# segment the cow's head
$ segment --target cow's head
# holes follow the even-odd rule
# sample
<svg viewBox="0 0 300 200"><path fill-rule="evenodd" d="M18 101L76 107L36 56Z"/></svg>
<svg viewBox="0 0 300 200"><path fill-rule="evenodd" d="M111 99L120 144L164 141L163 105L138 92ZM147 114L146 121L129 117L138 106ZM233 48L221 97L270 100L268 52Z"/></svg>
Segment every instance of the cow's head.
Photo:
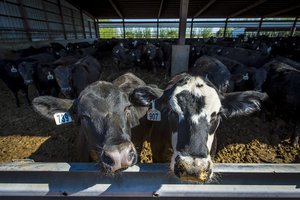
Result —
<svg viewBox="0 0 300 200"><path fill-rule="evenodd" d="M56 81L55 80L55 78L53 70L55 67L54 65L47 63L40 63L37 68L37 74L39 78L39 80L45 83L50 82Z"/></svg>
<svg viewBox="0 0 300 200"><path fill-rule="evenodd" d="M73 68L72 65L68 65L70 66L58 66L54 71L55 77L58 84L62 93L67 97L71 97L70 96L72 93L72 72Z"/></svg>
<svg viewBox="0 0 300 200"><path fill-rule="evenodd" d="M98 162L102 171L109 175L133 165L137 160L137 155L136 150L131 140L131 128L135 126L139 123L136 111L128 98L128 95L112 84L107 82L98 81L88 86L81 92L79 97L75 100L62 99L49 96L41 96L34 99L33 104L35 110L42 115L50 119L54 120L54 114L60 112L69 112L73 119L76 118L80 125L80 132L87 144L84 148L88 148L90 157L94 161Z"/></svg>
<svg viewBox="0 0 300 200"><path fill-rule="evenodd" d="M257 92L249 92L229 93L225 96L221 96L210 82L206 81L204 78L183 74L174 78L173 85L169 86L161 97L155 101L158 109L167 114L168 122L161 122L169 125L169 130L171 137L173 152L171 160L170 167L174 174L183 181L206 182L213 176L213 164L211 158L211 154L212 144L214 140L214 135L219 125L222 116L230 117L237 115L243 115L251 113L259 109L259 100L265 98L264 94ZM150 96L145 94L140 94L139 98L143 100L145 105L152 99L145 99ZM139 94L136 90L134 94Z"/></svg>
<svg viewBox="0 0 300 200"><path fill-rule="evenodd" d="M23 79L25 84L28 85L29 85L33 84L34 80L33 79L33 74L35 73L38 62L36 61L24 61L20 63L19 62L18 68L19 72L21 75Z"/></svg>

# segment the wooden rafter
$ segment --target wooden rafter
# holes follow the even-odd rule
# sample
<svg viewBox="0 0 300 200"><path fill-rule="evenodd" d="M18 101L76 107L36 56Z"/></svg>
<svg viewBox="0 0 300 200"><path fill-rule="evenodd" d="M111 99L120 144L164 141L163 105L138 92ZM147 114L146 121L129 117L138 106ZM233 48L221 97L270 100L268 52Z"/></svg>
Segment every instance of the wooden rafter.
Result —
<svg viewBox="0 0 300 200"><path fill-rule="evenodd" d="M264 16L267 17L274 17L287 12L291 11L300 7L300 4L296 4L298 5L293 6L283 9L277 11L272 13L270 13Z"/></svg>
<svg viewBox="0 0 300 200"><path fill-rule="evenodd" d="M210 0L205 6L196 13L193 17L194 18L198 17L200 15L210 7L216 0Z"/></svg>
<svg viewBox="0 0 300 200"><path fill-rule="evenodd" d="M257 3L252 4L245 8L234 13L228 16L231 18L236 17L242 14L243 13L244 13L254 8L263 3L267 1L268 0L260 0L256 2Z"/></svg>
<svg viewBox="0 0 300 200"><path fill-rule="evenodd" d="M116 5L113 1L114 0L109 0L110 3L116 12L119 16L120 18L124 19L124 17L122 13L120 11Z"/></svg>

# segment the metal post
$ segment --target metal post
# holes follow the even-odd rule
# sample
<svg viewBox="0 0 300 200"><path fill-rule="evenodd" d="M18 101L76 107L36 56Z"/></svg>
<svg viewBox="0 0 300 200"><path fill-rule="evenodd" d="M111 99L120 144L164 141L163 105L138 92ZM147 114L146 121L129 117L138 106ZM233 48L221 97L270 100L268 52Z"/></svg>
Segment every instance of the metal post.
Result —
<svg viewBox="0 0 300 200"><path fill-rule="evenodd" d="M84 39L86 39L86 35L84 22L83 13L82 9L80 9L80 12L82 24L83 33Z"/></svg>
<svg viewBox="0 0 300 200"><path fill-rule="evenodd" d="M59 0L57 0L57 2L59 9L59 13L61 20L63 31L65 41L67 38L65 27L65 25L63 17L61 5L61 1Z"/></svg>
<svg viewBox="0 0 300 200"><path fill-rule="evenodd" d="M257 32L257 35L255 36L259 36L260 34L261 29L263 20L265 18L261 18L261 20L260 20Z"/></svg>
<svg viewBox="0 0 300 200"><path fill-rule="evenodd" d="M47 12L45 9L45 5L44 0L42 0L42 6L45 19L47 28L48 35L48 39L51 40L52 38L51 32L49 27L49 23L48 19Z"/></svg>
<svg viewBox="0 0 300 200"><path fill-rule="evenodd" d="M223 38L227 37L226 36L227 28L228 18L226 18L224 30L223 34Z"/></svg>
<svg viewBox="0 0 300 200"><path fill-rule="evenodd" d="M127 38L126 37L125 28L125 22L123 17L122 21L123 25L123 39Z"/></svg>
<svg viewBox="0 0 300 200"><path fill-rule="evenodd" d="M26 33L26 35L29 41L32 41L32 36L31 32L27 18L27 15L25 10L23 6L23 0L17 0L18 4L19 4L19 8L21 16L23 20L24 29Z"/></svg>
<svg viewBox="0 0 300 200"><path fill-rule="evenodd" d="M77 36L77 33L75 23L73 11L73 9L69 9L71 10L71 15L73 27L74 28L75 38L75 39L79 38Z"/></svg>
<svg viewBox="0 0 300 200"><path fill-rule="evenodd" d="M179 33L179 39L178 43L179 45L183 45L185 44L186 28L187 15L188 11L189 0L180 0L180 16Z"/></svg>
<svg viewBox="0 0 300 200"><path fill-rule="evenodd" d="M291 37L294 36L296 29L296 25L299 17L296 17L293 24L290 35Z"/></svg>
<svg viewBox="0 0 300 200"><path fill-rule="evenodd" d="M157 19L157 37L156 37L158 40L159 36L159 19Z"/></svg>
<svg viewBox="0 0 300 200"><path fill-rule="evenodd" d="M90 38L92 38L92 34L91 21L88 21L89 28L89 32Z"/></svg>
<svg viewBox="0 0 300 200"><path fill-rule="evenodd" d="M191 38L193 38L193 24L194 18L192 18L191 24L190 37Z"/></svg>
<svg viewBox="0 0 300 200"><path fill-rule="evenodd" d="M100 38L100 34L97 21L94 17L94 26L95 30L96 38Z"/></svg>

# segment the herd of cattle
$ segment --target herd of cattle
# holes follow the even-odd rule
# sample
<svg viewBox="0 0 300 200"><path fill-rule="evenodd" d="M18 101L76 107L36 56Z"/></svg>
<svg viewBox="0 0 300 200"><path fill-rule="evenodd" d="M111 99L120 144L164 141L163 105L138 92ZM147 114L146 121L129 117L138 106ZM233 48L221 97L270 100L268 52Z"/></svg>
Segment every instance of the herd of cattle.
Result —
<svg viewBox="0 0 300 200"><path fill-rule="evenodd" d="M35 98L32 102L34 109L40 114L54 121L54 117L58 113L65 113L67 118L71 118L80 126L80 132L78 138L78 155L81 161L94 161L98 163L102 172L112 175L136 163L138 159L137 152L141 147L144 140L150 140L152 149L153 158L154 162L165 162L162 154L166 154L171 146L170 168L173 173L183 181L204 182L211 180L213 173L212 157L215 151L215 134L222 117L228 118L250 114L263 108L281 114L295 125L294 143L298 144L300 100L300 65L295 58L299 53L299 38L285 38L271 39L263 38L253 38L230 40L191 40L190 59L189 71L173 77L166 88L162 89L153 84L149 85L132 73L126 73L111 82L100 80L103 69L97 58L99 51L110 50L118 68L121 63L129 67L146 67L156 73L160 68L168 72L171 60L172 41L161 41L125 40L117 43L107 40L96 41L92 46L87 43L69 44L65 47L53 42L50 47L36 51L36 55L27 55L33 48L19 51L22 57L15 60L1 60L0 66L1 78L14 93L18 106L19 102L17 95L19 89L24 90L29 103L27 88L29 84L35 84L40 96ZM154 119L148 116L150 112L160 117ZM60 91L64 98L57 97ZM288 51L281 50L286 48L288 42Z"/></svg>

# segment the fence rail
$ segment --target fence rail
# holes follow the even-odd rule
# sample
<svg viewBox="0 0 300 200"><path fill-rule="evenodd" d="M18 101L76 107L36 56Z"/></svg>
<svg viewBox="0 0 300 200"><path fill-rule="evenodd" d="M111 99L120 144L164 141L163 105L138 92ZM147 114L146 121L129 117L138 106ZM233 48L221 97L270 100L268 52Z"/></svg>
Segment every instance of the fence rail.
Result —
<svg viewBox="0 0 300 200"><path fill-rule="evenodd" d="M93 163L5 163L0 165L0 193L1 199L12 199L16 198L29 199L38 199L67 197L71 199L90 199L99 198L116 199L121 196L124 199L147 199L155 197L161 197L165 199L242 199L246 198L255 199L300 199L300 164L215 164L214 168L217 175L212 182L205 184L200 184L182 183L177 179L168 173L168 166L165 164L143 164L131 167L123 172L121 176L107 177L101 175L97 169L97 165Z"/></svg>

